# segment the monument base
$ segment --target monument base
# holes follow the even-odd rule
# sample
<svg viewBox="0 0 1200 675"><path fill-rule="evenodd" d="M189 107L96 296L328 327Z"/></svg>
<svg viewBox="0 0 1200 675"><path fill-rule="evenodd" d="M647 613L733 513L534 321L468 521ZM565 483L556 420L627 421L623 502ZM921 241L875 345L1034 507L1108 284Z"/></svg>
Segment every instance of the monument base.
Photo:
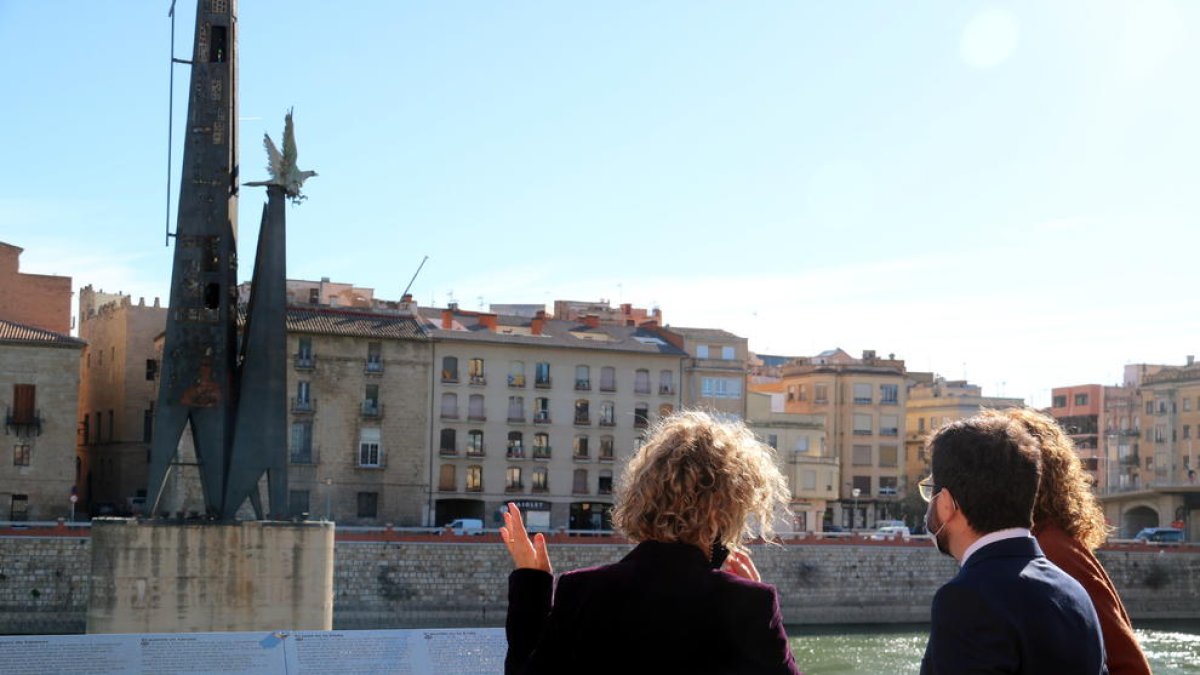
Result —
<svg viewBox="0 0 1200 675"><path fill-rule="evenodd" d="M144 521L100 518L92 521L91 581L86 623L88 633L155 633L302 630L332 630L333 612L334 524L327 522L285 522L253 521L230 523Z"/></svg>

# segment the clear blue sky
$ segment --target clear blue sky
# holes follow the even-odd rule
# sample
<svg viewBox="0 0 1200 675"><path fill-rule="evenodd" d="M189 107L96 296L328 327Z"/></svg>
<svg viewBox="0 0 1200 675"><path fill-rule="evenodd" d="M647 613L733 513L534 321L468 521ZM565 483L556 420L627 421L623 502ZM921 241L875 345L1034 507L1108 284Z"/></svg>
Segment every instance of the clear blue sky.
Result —
<svg viewBox="0 0 1200 675"><path fill-rule="evenodd" d="M668 323L729 328L763 352L802 355L837 346L898 354L913 368L968 378L994 393L1047 403L1051 386L1116 381L1125 362L1177 362L1200 350L1196 266L1200 205L1200 2L593 2L297 2L243 0L239 9L243 177L265 177L261 134L279 135L284 111L294 105L301 166L321 172L305 186L310 200L289 210L289 277L348 281L396 298L424 255L430 255L413 291L421 304L528 302L598 298L661 306ZM25 247L24 271L65 274L110 291L167 296L171 254L164 246L169 2L0 1L0 239ZM248 277L263 193L246 188L241 203L242 278ZM177 55L188 57L195 3L180 0ZM176 79L176 140L181 137L188 71L180 66Z"/></svg>

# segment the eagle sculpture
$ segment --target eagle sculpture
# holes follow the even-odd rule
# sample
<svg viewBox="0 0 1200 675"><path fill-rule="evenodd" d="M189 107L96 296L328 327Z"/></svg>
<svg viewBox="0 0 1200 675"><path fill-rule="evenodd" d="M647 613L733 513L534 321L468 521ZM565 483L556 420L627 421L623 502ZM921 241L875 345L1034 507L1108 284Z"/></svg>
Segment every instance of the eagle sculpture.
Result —
<svg viewBox="0 0 1200 675"><path fill-rule="evenodd" d="M306 198L300 191L303 184L307 179L317 175L316 171L300 170L296 167L297 151L294 135L292 109L285 115L285 125L283 137L283 150L282 155L268 134L264 134L264 144L269 160L267 169L271 176L269 181L249 182L247 186L281 186L294 203L298 203Z"/></svg>

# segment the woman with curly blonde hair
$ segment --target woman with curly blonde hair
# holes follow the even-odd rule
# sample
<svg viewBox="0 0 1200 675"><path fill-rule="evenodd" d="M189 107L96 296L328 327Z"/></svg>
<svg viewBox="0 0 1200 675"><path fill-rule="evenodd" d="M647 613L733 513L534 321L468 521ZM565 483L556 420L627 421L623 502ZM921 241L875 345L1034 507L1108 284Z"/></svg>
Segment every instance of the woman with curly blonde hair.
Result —
<svg viewBox="0 0 1200 675"><path fill-rule="evenodd" d="M1108 668L1111 675L1150 674L1150 667L1134 635L1130 619L1110 578L1093 553L1107 538L1108 528L1102 511L1092 491L1091 480L1084 470L1071 440L1053 418L1028 408L1015 408L1001 411L986 411L984 415L1011 419L1023 425L1039 444L1043 468L1033 514L1033 532L1048 559L1081 583L1091 598L1101 624Z"/></svg>
<svg viewBox="0 0 1200 675"><path fill-rule="evenodd" d="M613 513L613 525L637 546L616 564L573 571L560 576L552 594L553 574L543 535L528 538L518 508L510 503L500 535L517 567L510 576L505 673L744 673L797 674L773 587L762 582L743 542L752 537L771 538L773 520L786 511L790 495L771 449L757 441L743 423L721 421L705 413L690 411L664 418L625 467Z"/></svg>

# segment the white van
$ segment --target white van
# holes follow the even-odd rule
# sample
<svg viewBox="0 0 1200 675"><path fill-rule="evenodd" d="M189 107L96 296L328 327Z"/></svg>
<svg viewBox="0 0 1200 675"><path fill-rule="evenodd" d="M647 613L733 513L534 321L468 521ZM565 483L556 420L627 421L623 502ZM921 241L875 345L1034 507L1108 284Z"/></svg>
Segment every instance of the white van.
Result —
<svg viewBox="0 0 1200 675"><path fill-rule="evenodd" d="M910 530L907 526L899 525L886 525L878 528L871 536L871 540L888 540L900 538L907 540L912 536Z"/></svg>
<svg viewBox="0 0 1200 675"><path fill-rule="evenodd" d="M450 530L455 536L463 536L464 534L473 535L483 535L483 519L461 518L449 522L444 528Z"/></svg>

